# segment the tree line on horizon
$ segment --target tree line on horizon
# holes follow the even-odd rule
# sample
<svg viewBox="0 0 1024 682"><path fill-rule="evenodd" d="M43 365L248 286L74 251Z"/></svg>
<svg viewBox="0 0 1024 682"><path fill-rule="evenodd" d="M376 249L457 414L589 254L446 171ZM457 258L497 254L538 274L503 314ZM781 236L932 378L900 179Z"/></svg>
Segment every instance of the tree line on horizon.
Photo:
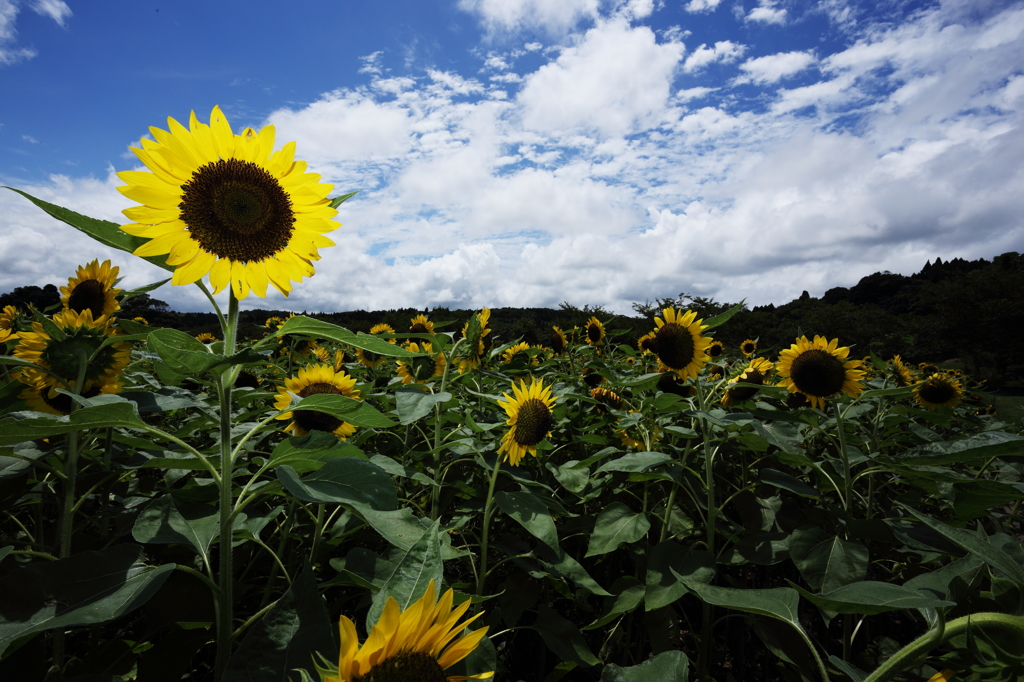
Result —
<svg viewBox="0 0 1024 682"><path fill-rule="evenodd" d="M957 364L992 388L1024 385L1024 255L1010 251L992 259L928 261L920 272L907 276L886 271L870 274L851 287L834 287L817 298L804 291L800 297L782 305L745 306L725 325L716 330L715 339L736 347L746 339L756 340L761 354L776 355L801 335L838 338L841 345L851 346L851 357L876 356L885 360L899 354L906 363ZM608 329L608 343L635 346L638 338L653 329L653 318L666 306L695 310L705 320L737 305L683 292L679 296L632 304L636 315L619 315L596 306L561 303L558 308L493 308L490 323L496 345L522 340L534 345L549 345L553 325L566 331L583 326L595 315ZM474 311L436 307L429 310L410 308L369 311L362 310L328 313L302 313L360 332L368 332L372 326L386 322L398 333L408 332L410 317L426 312L439 331L459 332ZM175 328L193 334L218 332L219 326L213 313L172 311L167 303L143 293L124 302L120 318L143 317L151 326ZM60 304L60 292L54 284L27 286L0 295L0 308L11 304L26 312L29 305L43 311ZM272 316L287 317L291 310L250 310L241 312L240 336L254 339L266 332L265 321Z"/></svg>

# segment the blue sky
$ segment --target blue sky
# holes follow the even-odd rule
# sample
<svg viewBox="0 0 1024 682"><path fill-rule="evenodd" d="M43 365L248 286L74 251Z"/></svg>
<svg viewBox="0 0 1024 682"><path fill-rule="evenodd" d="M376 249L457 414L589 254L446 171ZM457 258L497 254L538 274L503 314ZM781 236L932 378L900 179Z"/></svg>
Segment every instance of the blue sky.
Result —
<svg viewBox="0 0 1024 682"><path fill-rule="evenodd" d="M732 301L785 303L806 289L815 296L881 269L911 274L935 256L977 258L1024 250L1024 3L979 1L899 2L748 0L391 0L383 2L87 2L72 0L0 0L0 181L88 215L124 223L116 171L140 167L128 148L170 116L184 122L193 109L203 121L220 104L235 129L275 124L278 142L297 141L297 153L340 192L362 190L341 211L335 247L322 250L316 276L297 286L290 298L247 299L245 306L321 311L407 307L555 306L562 301L630 313L630 303L687 292ZM6 190L0 194L0 292L27 284L64 283L78 263L111 257L130 288L161 278L161 270L92 243ZM195 287L167 287L154 294L182 311L206 309Z"/></svg>

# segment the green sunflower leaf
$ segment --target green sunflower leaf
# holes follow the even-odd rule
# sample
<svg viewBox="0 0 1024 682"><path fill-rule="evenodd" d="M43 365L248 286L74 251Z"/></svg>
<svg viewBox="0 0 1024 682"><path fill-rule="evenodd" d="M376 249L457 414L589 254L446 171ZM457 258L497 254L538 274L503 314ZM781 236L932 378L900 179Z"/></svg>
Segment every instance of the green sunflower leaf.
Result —
<svg viewBox="0 0 1024 682"><path fill-rule="evenodd" d="M612 502L598 516L593 533L591 534L586 557L612 552L622 543L631 544L641 539L650 528L651 524L646 514L633 512L624 504L620 502Z"/></svg>
<svg viewBox="0 0 1024 682"><path fill-rule="evenodd" d="M313 394L302 399L287 408L287 410L308 410L325 413L354 425L363 427L376 428L386 428L396 425L393 421L366 402L341 395L325 394Z"/></svg>
<svg viewBox="0 0 1024 682"><path fill-rule="evenodd" d="M337 208L341 204L354 196L359 193L360 190L356 190L330 199L330 206L333 208Z"/></svg>
<svg viewBox="0 0 1024 682"><path fill-rule="evenodd" d="M301 500L309 502L349 505L358 511L365 507L372 510L387 511L397 509L397 496L392 479L386 472L370 462L354 458L340 458L329 460L320 470L300 479L295 469L287 465L277 467L276 472L278 479L287 490Z"/></svg>
<svg viewBox="0 0 1024 682"><path fill-rule="evenodd" d="M27 441L95 428L119 427L145 429L147 425L140 418L134 403L124 401L108 403L80 409L68 416L55 416L33 411L16 412L6 415L0 422L0 445L11 445Z"/></svg>
<svg viewBox="0 0 1024 682"><path fill-rule="evenodd" d="M34 197L23 191L10 187L4 187L22 195L51 216L85 233L104 245L130 253L151 240L131 235L121 230L117 223L91 218L70 210ZM175 266L166 265L166 256L143 257L143 259L167 271L175 271Z"/></svg>
<svg viewBox="0 0 1024 682"><path fill-rule="evenodd" d="M705 326L705 331L718 327L726 322L745 307L745 298L743 300L728 310L706 321L702 326Z"/></svg>
<svg viewBox="0 0 1024 682"><path fill-rule="evenodd" d="M288 319L272 336L295 335L300 335L318 339L323 339L345 344L384 356L406 358L423 356L427 353L415 353L388 342L375 335L354 333L344 328L324 321L302 316L296 316Z"/></svg>
<svg viewBox="0 0 1024 682"><path fill-rule="evenodd" d="M621 667L615 664L608 664L602 671L600 682L649 682L654 679L660 682L689 682L689 660L684 652L678 651L665 651L637 665L626 667Z"/></svg>
<svg viewBox="0 0 1024 682"><path fill-rule="evenodd" d="M845 585L836 589L816 595L789 581L795 590L802 596L823 609L836 613L873 615L889 611L914 608L935 608L956 606L955 602L951 602L924 594L916 590L893 584L874 581L863 581Z"/></svg>

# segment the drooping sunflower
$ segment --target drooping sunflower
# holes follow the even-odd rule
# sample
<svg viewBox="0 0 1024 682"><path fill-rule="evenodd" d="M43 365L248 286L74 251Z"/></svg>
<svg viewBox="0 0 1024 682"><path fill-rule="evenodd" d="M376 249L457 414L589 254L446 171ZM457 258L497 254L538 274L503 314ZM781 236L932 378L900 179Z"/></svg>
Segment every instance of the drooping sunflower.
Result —
<svg viewBox="0 0 1024 682"><path fill-rule="evenodd" d="M724 351L724 344L720 341L712 341L707 350L707 355L711 358L716 358L722 355Z"/></svg>
<svg viewBox="0 0 1024 682"><path fill-rule="evenodd" d="M925 362L921 362L918 366L923 375L929 376L935 373L939 372L939 368L935 365L930 363Z"/></svg>
<svg viewBox="0 0 1024 682"><path fill-rule="evenodd" d="M778 385L786 387L790 393L802 393L813 406L825 410L825 399L844 393L853 398L865 390L861 382L864 376L860 360L847 360L849 347L838 347L838 338L828 341L825 337L815 336L813 342L808 340L806 336L801 336L790 348L782 351L777 366L778 373L783 379Z"/></svg>
<svg viewBox="0 0 1024 682"><path fill-rule="evenodd" d="M402 377L402 384L417 383L425 383L434 377L441 377L444 372L446 361L443 351L433 356L425 356L412 358L407 361L397 361L397 374ZM432 353L432 345L428 342L410 342L404 346L408 351Z"/></svg>
<svg viewBox="0 0 1024 682"><path fill-rule="evenodd" d="M706 381L718 381L725 378L726 374L726 366L716 364L707 366L707 374Z"/></svg>
<svg viewBox="0 0 1024 682"><path fill-rule="evenodd" d="M476 314L476 323L472 326L468 320L464 325L463 335L466 339L467 344L466 356L460 359L458 365L458 372L463 373L479 367L490 344L489 336L492 330L488 326L491 313L489 309L485 308Z"/></svg>
<svg viewBox="0 0 1024 682"><path fill-rule="evenodd" d="M655 445L661 438L660 429L655 425L641 419L629 426L615 429L615 433L619 436L621 444L625 448L640 451L653 450ZM629 412L635 413L634 409Z"/></svg>
<svg viewBox="0 0 1024 682"><path fill-rule="evenodd" d="M948 372L939 372L933 374L915 389L915 399L922 406L933 411L940 406L955 407L963 396L962 384Z"/></svg>
<svg viewBox="0 0 1024 682"><path fill-rule="evenodd" d="M149 326L149 322L144 317L138 316L139 317L134 317L132 321L143 325Z"/></svg>
<svg viewBox="0 0 1024 682"><path fill-rule="evenodd" d="M309 364L300 369L295 377L286 378L275 397L275 409L284 410L288 408L292 400L290 392L302 398L317 394L333 394L361 400L360 391L354 388L357 380L341 371L337 371L329 365L317 364ZM276 420L292 419L292 422L284 429L298 436L305 435L314 430L330 432L344 439L355 432L355 426L325 413L308 410L291 410L277 415Z"/></svg>
<svg viewBox="0 0 1024 682"><path fill-rule="evenodd" d="M334 368L336 372L343 371L345 363L347 362L346 352L341 348L337 348L334 353Z"/></svg>
<svg viewBox="0 0 1024 682"><path fill-rule="evenodd" d="M909 386L915 383L913 375L910 369L903 363L900 355L895 355L889 362L889 376L896 387L904 387Z"/></svg>
<svg viewBox="0 0 1024 682"><path fill-rule="evenodd" d="M605 330L602 323L593 315L586 324L585 331L586 341L588 345L595 346L599 346L605 337Z"/></svg>
<svg viewBox="0 0 1024 682"><path fill-rule="evenodd" d="M737 376L729 380L729 384L741 383L764 384L769 373L774 370L774 363L764 358L758 358L751 361L747 367ZM722 404L727 407L752 398L756 395L759 389L750 387L737 387L726 390L722 398Z"/></svg>
<svg viewBox="0 0 1024 682"><path fill-rule="evenodd" d="M625 407L624 399L613 391L598 387L590 390L590 396L602 404L600 407L606 407L617 410L623 410Z"/></svg>
<svg viewBox="0 0 1024 682"><path fill-rule="evenodd" d="M563 331L557 326L552 326L553 332L550 338L550 343L553 350L556 355L561 355L564 351L567 345L567 340Z"/></svg>
<svg viewBox="0 0 1024 682"><path fill-rule="evenodd" d="M84 380L81 392L86 393L95 386L116 380L130 361L130 342L116 342L103 346L104 342L118 334L111 318L107 317L95 321L89 308L80 313L66 309L52 316L52 322L65 334L63 339L52 339L40 322L32 322L32 332L21 332L18 345L13 352L14 356L34 363L43 369L29 368L20 370L15 377L28 386L41 384L49 388L74 388L79 374L81 360L89 360L85 367Z"/></svg>
<svg viewBox="0 0 1024 682"><path fill-rule="evenodd" d="M265 322L266 327L271 330L276 330L284 324L284 320L278 316L272 316L267 318Z"/></svg>
<svg viewBox="0 0 1024 682"><path fill-rule="evenodd" d="M76 276L68 278L68 285L60 288L62 306L79 313L87 309L91 310L94 320L99 320L121 309L116 297L122 290L113 287L119 272L119 266L111 267L110 260L105 260L102 264L96 259L86 265L77 267Z"/></svg>
<svg viewBox="0 0 1024 682"><path fill-rule="evenodd" d="M340 653L337 669L319 669L323 682L378 682L401 681L430 682L459 682L472 679L491 679L494 671L468 676L447 675L444 671L469 655L486 635L488 627L483 627L456 639L466 626L483 614L479 613L460 624L459 620L469 608L471 600L467 599L453 609L454 594L451 588L437 600L435 586L431 579L423 596L403 611L392 597L388 598L382 613L366 641L360 647L355 624L343 614L340 618Z"/></svg>
<svg viewBox="0 0 1024 682"><path fill-rule="evenodd" d="M420 314L410 319L410 333L429 334L434 334L434 327L433 322L428 319L424 314Z"/></svg>
<svg viewBox="0 0 1024 682"><path fill-rule="evenodd" d="M688 311L684 314L672 307L663 309L663 317L656 317L655 321L657 328L654 343L654 352L663 366L675 372L684 379L696 376L700 369L709 359L706 351L713 341L701 333L707 326L701 324L702 320L696 319L696 311Z"/></svg>
<svg viewBox="0 0 1024 682"><path fill-rule="evenodd" d="M637 347L643 356L654 352L655 342L657 334L653 331L641 336L638 340Z"/></svg>
<svg viewBox="0 0 1024 682"><path fill-rule="evenodd" d="M316 346L311 349L311 354L321 363L326 364L330 363L332 359L332 355L329 350L320 346Z"/></svg>
<svg viewBox="0 0 1024 682"><path fill-rule="evenodd" d="M696 393L695 388L689 384L681 383L679 377L675 372L668 371L662 373L657 384L657 389L665 393L670 393L684 397L693 397Z"/></svg>
<svg viewBox="0 0 1024 682"><path fill-rule="evenodd" d="M740 350L743 355L749 357L755 354L758 348L756 340L748 339L740 343Z"/></svg>
<svg viewBox="0 0 1024 682"><path fill-rule="evenodd" d="M551 392L551 387L545 387L540 379L532 378L529 387L524 380L518 385L513 383L513 397L503 393L504 400L499 400L498 405L504 409L508 416L506 423L510 428L502 438L502 443L498 451L499 455L504 454L506 461L517 467L521 459L528 453L536 457L536 445L547 436L554 423L554 419L551 413L555 400Z"/></svg>
<svg viewBox="0 0 1024 682"><path fill-rule="evenodd" d="M219 340L216 336L212 334L207 332L203 332L195 336L195 339L204 343L213 343Z"/></svg>
<svg viewBox="0 0 1024 682"><path fill-rule="evenodd" d="M122 171L117 176L128 185L117 189L127 198L142 204L122 211L132 223L120 227L127 233L151 240L136 249L133 254L146 257L168 254L167 265L175 266L172 281L175 285L192 284L207 275L216 294L230 284L237 300L245 299L250 292L265 298L268 283L287 297L293 282L315 274L312 262L320 259L318 249L335 245L325 234L340 227L328 196L334 185L319 183L320 175L306 172L307 163L294 160L294 141L274 152L275 126L234 134L222 110L214 106L208 125L200 122L192 111L188 128L168 117L168 131L153 127L149 128L156 141L142 139L142 149L131 148L149 171Z"/></svg>
<svg viewBox="0 0 1024 682"><path fill-rule="evenodd" d="M598 372L592 367L587 367L583 368L582 377L583 381L588 387L593 388L597 387L606 380L604 376Z"/></svg>

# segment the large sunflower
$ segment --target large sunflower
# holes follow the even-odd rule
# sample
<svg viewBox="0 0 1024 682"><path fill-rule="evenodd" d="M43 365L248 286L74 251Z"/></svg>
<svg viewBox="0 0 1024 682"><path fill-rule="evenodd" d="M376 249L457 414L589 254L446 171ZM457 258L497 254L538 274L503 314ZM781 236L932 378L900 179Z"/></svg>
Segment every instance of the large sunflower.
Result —
<svg viewBox="0 0 1024 682"><path fill-rule="evenodd" d="M391 681L452 682L493 677L493 671L470 676L446 675L445 670L466 657L477 647L488 631L486 626L455 639L466 626L482 614L478 613L462 623L457 623L471 605L469 598L453 609L454 593L450 588L435 603L435 584L431 579L423 596L403 611L392 597L388 598L380 618L365 642L360 647L355 624L343 614L340 618L340 652L337 670L320 670L324 682L387 682Z"/></svg>
<svg viewBox="0 0 1024 682"><path fill-rule="evenodd" d="M408 361L397 361L397 374L402 377L402 384L417 383L425 383L434 377L441 377L444 372L446 361L443 351L433 356L425 356L412 358ZM432 353L432 345L428 342L410 342L405 347L408 351Z"/></svg>
<svg viewBox="0 0 1024 682"><path fill-rule="evenodd" d="M825 410L825 399L843 393L855 398L865 389L861 382L864 376L860 360L847 360L849 347L838 347L838 338L828 341L825 337L815 336L812 343L806 336L801 336L790 348L782 351L776 369L783 379L778 385L786 387L790 393L802 393L813 406Z"/></svg>
<svg viewBox="0 0 1024 682"><path fill-rule="evenodd" d="M60 288L61 302L64 308L80 313L87 309L91 310L93 319L97 321L121 309L116 297L122 290L113 287L119 272L119 266L111 267L109 259L101 263L96 259L84 266L79 266L76 271L76 276L69 278L68 285Z"/></svg>
<svg viewBox="0 0 1024 682"><path fill-rule="evenodd" d="M593 315L588 321L585 328L585 333L587 344L594 346L598 346L603 340L605 336L605 330L602 323Z"/></svg>
<svg viewBox="0 0 1024 682"><path fill-rule="evenodd" d="M326 394L341 395L361 401L360 391L354 388L357 380L341 371L337 371L331 366L323 364L309 364L299 370L295 377L286 378L284 384L275 397L275 409L284 410L290 406L292 399L290 392L302 398L317 394ZM294 410L280 413L276 418L280 420L293 419L285 429L299 436L305 435L314 430L330 432L344 439L355 432L355 426L327 414L310 410Z"/></svg>
<svg viewBox="0 0 1024 682"><path fill-rule="evenodd" d="M213 107L209 125L199 122L193 111L187 129L172 118L168 118L169 132L151 126L154 141L142 139L142 149L131 148L149 171L122 171L117 176L128 185L118 188L124 196L143 205L122 211L132 223L120 228L132 235L150 239L133 253L145 257L168 254L167 264L175 267L172 280L175 285L191 284L208 275L215 294L230 284L237 299L244 299L251 292L265 298L268 283L287 296L294 282L315 274L312 262L320 259L318 249L335 245L324 234L340 227L333 219L337 213L327 196L334 185L319 183L320 175L306 172L306 162L294 160L294 141L274 152L275 128L267 125L258 133L250 127L235 135L219 107Z"/></svg>
<svg viewBox="0 0 1024 682"><path fill-rule="evenodd" d="M513 384L513 397L503 393L504 400L499 400L498 405L504 409L508 416L506 423L510 428L502 438L502 443L498 451L499 455L504 454L507 461L516 467L527 452L536 457L536 445L547 436L555 421L551 413L555 400L549 387L544 387L542 381L533 377L529 386L523 380L519 385Z"/></svg>
<svg viewBox="0 0 1024 682"><path fill-rule="evenodd" d="M751 361L747 367L737 376L729 380L729 384L741 383L758 384L764 384L767 376L774 368L774 363L764 358L758 358ZM722 398L722 404L727 407L739 402L751 399L760 390L752 387L737 387L727 389Z"/></svg>
<svg viewBox="0 0 1024 682"><path fill-rule="evenodd" d="M932 375L915 389L915 399L921 405L933 411L940 406L955 407L963 395L962 387L959 381L948 372L939 372Z"/></svg>
<svg viewBox="0 0 1024 682"><path fill-rule="evenodd" d="M49 388L74 388L79 374L81 360L87 360L81 392L86 393L95 386L115 380L130 361L130 342L116 342L103 346L104 342L118 333L112 325L112 318L106 317L95 321L89 308L80 313L66 309L52 316L52 321L63 333L63 339L52 339L40 322L32 322L32 332L21 332L18 346L13 351L14 356L34 363L42 369L30 368L20 370L16 377L28 386L42 385Z"/></svg>
<svg viewBox="0 0 1024 682"><path fill-rule="evenodd" d="M709 358L706 351L713 341L700 333L708 326L701 324L702 320L696 319L696 311L689 311L684 314L672 307L663 309L663 318L656 316L655 321L657 327L652 349L664 367L676 372L683 379L694 377Z"/></svg>

